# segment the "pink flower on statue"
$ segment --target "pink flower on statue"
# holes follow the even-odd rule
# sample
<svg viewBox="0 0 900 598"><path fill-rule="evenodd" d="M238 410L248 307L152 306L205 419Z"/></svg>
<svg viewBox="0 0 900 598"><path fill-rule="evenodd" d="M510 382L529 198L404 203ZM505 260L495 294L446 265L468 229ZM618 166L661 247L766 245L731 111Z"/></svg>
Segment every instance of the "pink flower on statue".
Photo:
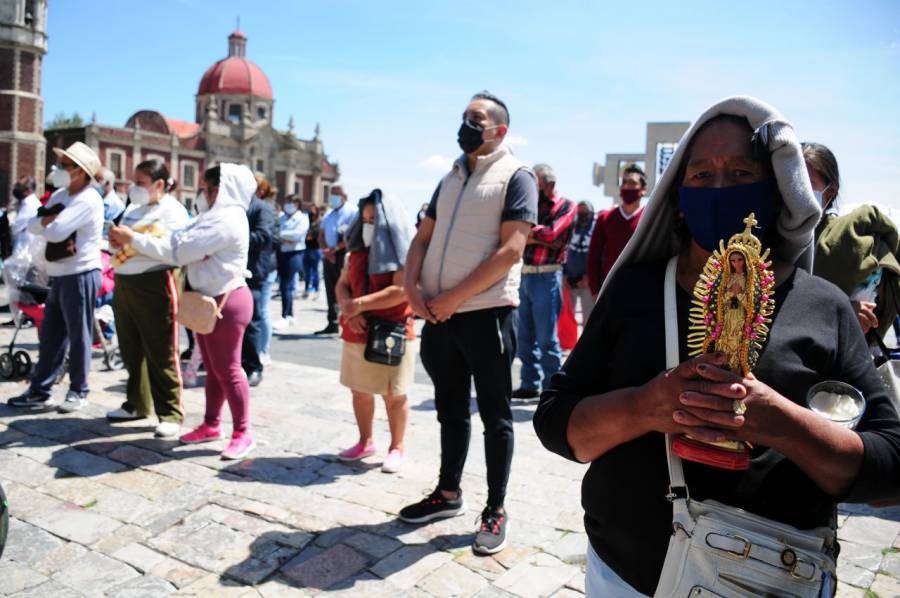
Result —
<svg viewBox="0 0 900 598"><path fill-rule="evenodd" d="M710 296L706 295L704 296L703 296L701 300L705 303L709 303L710 301Z"/></svg>
<svg viewBox="0 0 900 598"><path fill-rule="evenodd" d="M757 323L762 324L765 322L765 318L760 314L756 316L756 321Z"/></svg>
<svg viewBox="0 0 900 598"><path fill-rule="evenodd" d="M755 331L750 333L750 338L754 340L756 340L758 336L756 332Z"/></svg>
<svg viewBox="0 0 900 598"><path fill-rule="evenodd" d="M760 301L765 302L769 300L769 298L768 294L764 294L760 296Z"/></svg>

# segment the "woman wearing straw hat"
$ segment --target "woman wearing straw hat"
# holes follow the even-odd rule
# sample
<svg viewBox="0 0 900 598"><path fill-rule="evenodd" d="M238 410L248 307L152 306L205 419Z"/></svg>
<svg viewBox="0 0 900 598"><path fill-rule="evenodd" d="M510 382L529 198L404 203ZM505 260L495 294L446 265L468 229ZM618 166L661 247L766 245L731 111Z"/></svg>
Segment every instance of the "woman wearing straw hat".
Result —
<svg viewBox="0 0 900 598"><path fill-rule="evenodd" d="M78 410L87 404L95 300L101 279L100 247L103 224L103 200L91 184L101 163L92 149L81 142L76 142L66 149L52 148L59 160L53 175L53 185L58 189L28 225L27 231L46 238L47 273L52 277L51 287L45 305L45 314L40 336L39 357L27 391L8 400L9 406L26 409L43 410L49 406L50 389L63 362L68 348L70 388L57 410L63 414Z"/></svg>

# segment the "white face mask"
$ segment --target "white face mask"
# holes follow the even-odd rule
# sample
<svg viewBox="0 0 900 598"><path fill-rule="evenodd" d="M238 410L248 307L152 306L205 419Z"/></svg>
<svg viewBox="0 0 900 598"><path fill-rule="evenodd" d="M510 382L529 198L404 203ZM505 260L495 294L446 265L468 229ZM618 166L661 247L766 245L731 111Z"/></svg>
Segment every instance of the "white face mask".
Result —
<svg viewBox="0 0 900 598"><path fill-rule="evenodd" d="M288 204L285 204L283 209L286 214L290 216L296 213L297 212L297 208L295 204L291 203L286 203Z"/></svg>
<svg viewBox="0 0 900 598"><path fill-rule="evenodd" d="M362 239L365 247L370 247L374 239L375 228L374 224L367 223L363 223L362 228Z"/></svg>
<svg viewBox="0 0 900 598"><path fill-rule="evenodd" d="M51 174L51 182L55 188L67 188L71 182L71 178L69 172L62 168L56 168Z"/></svg>
<svg viewBox="0 0 900 598"><path fill-rule="evenodd" d="M148 205L150 202L150 192L146 188L132 184L130 187L128 192L128 196L132 203L141 206Z"/></svg>
<svg viewBox="0 0 900 598"><path fill-rule="evenodd" d="M198 215L205 213L209 210L209 205L206 196L205 192L200 192L197 197L195 201L195 207Z"/></svg>

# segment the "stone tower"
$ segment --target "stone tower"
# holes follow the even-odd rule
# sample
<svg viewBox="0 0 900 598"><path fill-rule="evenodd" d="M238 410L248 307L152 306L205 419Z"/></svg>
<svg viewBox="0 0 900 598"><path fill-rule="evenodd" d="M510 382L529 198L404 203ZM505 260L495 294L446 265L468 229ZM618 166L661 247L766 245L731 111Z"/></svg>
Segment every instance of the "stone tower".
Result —
<svg viewBox="0 0 900 598"><path fill-rule="evenodd" d="M46 143L43 134L43 101L41 95L41 75L42 59L47 50L46 20L47 16L47 0L0 0L0 206L5 206L9 201L12 183L20 177L30 175L35 177L41 187L43 183Z"/></svg>

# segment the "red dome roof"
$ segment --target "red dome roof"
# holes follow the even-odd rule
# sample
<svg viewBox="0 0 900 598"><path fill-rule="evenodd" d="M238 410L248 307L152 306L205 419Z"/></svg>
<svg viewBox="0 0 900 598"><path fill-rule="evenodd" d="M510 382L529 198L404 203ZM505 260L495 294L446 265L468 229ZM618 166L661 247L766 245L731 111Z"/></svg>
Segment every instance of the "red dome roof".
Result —
<svg viewBox="0 0 900 598"><path fill-rule="evenodd" d="M269 100L273 99L273 93L268 79L261 69L252 62L242 57L232 56L217 62L206 71L201 80L198 91L198 95L218 93L247 94L261 97Z"/></svg>

